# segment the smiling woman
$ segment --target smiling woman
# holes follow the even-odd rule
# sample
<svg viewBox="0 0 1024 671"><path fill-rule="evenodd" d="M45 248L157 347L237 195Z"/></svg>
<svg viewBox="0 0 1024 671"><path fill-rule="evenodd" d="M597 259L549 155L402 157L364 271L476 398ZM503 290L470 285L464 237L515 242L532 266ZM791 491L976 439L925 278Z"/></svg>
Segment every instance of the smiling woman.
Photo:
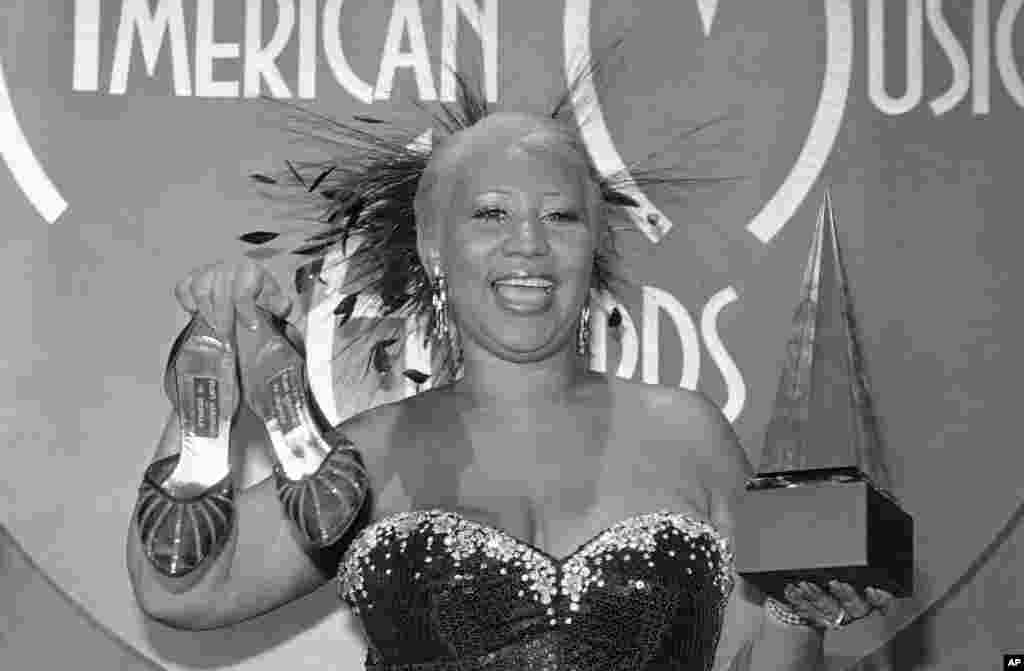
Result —
<svg viewBox="0 0 1024 671"><path fill-rule="evenodd" d="M843 585L795 587L787 604L767 600L734 574L731 513L751 468L728 423L716 407L698 393L624 381L587 370L589 296L612 288L613 212L638 205L590 162L576 128L562 120L566 97L551 116L492 111L465 85L459 109L444 108L437 121L446 135L427 153L410 142L306 113L316 134L328 132L346 146L365 146L325 164L291 164L283 177L257 176L260 183L293 185L316 199L326 225L298 251L316 257L353 238L354 291L376 297L382 320L397 316L419 318L433 347L433 389L328 427L308 390L301 351L284 320L292 305L273 278L255 263L202 267L177 285L178 299L204 326L183 333L167 367L172 415L129 533L129 565L140 606L153 617L180 628L213 628L237 622L294 600L337 574L342 598L362 620L368 641L366 668L382 671L551 668L601 671L673 668L818 669L824 632L888 605L886 594L859 595ZM183 498L179 485L210 450L197 417L213 406L221 419L236 414L216 444L255 419L257 440L218 451L218 477L237 471L252 452L267 451L276 462L272 480L235 492L232 479L207 478ZM383 372L395 337L374 344L372 366ZM246 239L263 243L277 236L253 231ZM155 500L169 513L157 518ZM343 321L353 308L342 302Z"/></svg>

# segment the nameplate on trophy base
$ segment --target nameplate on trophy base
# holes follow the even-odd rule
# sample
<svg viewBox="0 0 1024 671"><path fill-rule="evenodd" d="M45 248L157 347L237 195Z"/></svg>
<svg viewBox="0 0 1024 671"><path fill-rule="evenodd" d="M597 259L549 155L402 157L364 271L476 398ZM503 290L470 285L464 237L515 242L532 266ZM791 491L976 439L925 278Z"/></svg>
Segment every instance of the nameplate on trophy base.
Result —
<svg viewBox="0 0 1024 671"><path fill-rule="evenodd" d="M829 581L836 580L850 584L862 593L868 586L883 589L898 597L910 596L913 585L913 522L910 516L854 469L839 468L760 474L751 480L735 512L735 552L737 573L769 595L784 602L784 588L791 583L807 581L826 589Z"/></svg>

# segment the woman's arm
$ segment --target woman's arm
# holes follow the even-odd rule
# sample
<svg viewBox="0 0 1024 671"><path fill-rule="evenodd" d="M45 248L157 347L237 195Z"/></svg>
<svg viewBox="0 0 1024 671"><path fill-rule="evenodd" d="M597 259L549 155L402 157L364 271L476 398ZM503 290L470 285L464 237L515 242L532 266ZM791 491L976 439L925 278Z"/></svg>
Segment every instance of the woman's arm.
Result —
<svg viewBox="0 0 1024 671"><path fill-rule="evenodd" d="M315 590L327 580L301 544L291 522L283 513L272 477L236 493L234 524L220 554L196 569L202 573L175 580L160 573L151 565L142 548L134 514L130 525L127 542L127 564L137 601L144 612L169 626L185 629L208 629L233 624L266 612ZM230 448L233 455L269 449L263 426L243 404L232 431ZM153 461L175 452L179 443L179 428L176 413L170 414ZM240 488L242 473L232 473L237 492ZM233 463L238 464L243 460L232 458Z"/></svg>
<svg viewBox="0 0 1024 671"><path fill-rule="evenodd" d="M319 507L312 511L304 507L306 477L278 474L244 489L246 467L274 453L265 425L267 418L256 417L249 395L265 391L269 384L265 377L250 380L254 387L246 390L247 402L240 403L230 433L229 450L230 477L200 491L191 499L173 499L163 487L171 478L158 473L184 445L177 411L167 420L153 462L163 460L145 480L127 538L127 563L137 600L145 613L171 626L189 629L206 629L227 625L259 615L314 590L335 573L340 553L367 516L368 507L366 473L357 456L341 449L334 453L342 465L317 472L313 490L325 481L332 497L309 496ZM234 343L245 374L269 336L286 341L268 321L267 310L283 321L293 302L285 296L278 282L261 266L247 261L235 264L219 263L196 269L177 284L174 291L182 307L204 328L212 327L217 337L203 332L204 338ZM289 345L271 350L293 367L301 363L303 354ZM347 421L339 430L352 441L365 419ZM226 388L214 393L228 412L229 398L242 391ZM237 348L241 333L260 336L243 351ZM163 526L164 516L177 505L176 517L176 527ZM201 554L198 566L190 564L192 547ZM284 509L296 489L301 489L296 504ZM224 361L215 364L216 375L223 374ZM186 492L179 480L171 491ZM298 334L290 333L292 345L301 341ZM177 366L179 354L172 353L172 365ZM263 376L273 374L264 365ZM270 366L283 363L272 358ZM260 408L270 407L266 398Z"/></svg>
<svg viewBox="0 0 1024 671"><path fill-rule="evenodd" d="M784 625L766 614L764 595L754 586L736 575L736 583L727 606L714 667L715 671L746 671L750 669L771 669L775 671L812 671L824 668L823 644L824 630L816 627ZM745 490L745 485L753 470L731 426L715 405L705 398L696 395L697 411L689 416L696 417L701 429L691 434L702 436L705 466L702 481L709 495L711 521L722 534L731 539L734 527L732 512L736 502Z"/></svg>

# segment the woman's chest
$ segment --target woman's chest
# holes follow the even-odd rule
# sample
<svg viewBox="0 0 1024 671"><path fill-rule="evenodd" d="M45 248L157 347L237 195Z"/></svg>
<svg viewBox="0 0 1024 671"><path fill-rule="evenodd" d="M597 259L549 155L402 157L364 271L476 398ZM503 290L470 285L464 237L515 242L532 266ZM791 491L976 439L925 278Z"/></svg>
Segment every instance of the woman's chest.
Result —
<svg viewBox="0 0 1024 671"><path fill-rule="evenodd" d="M668 510L707 518L707 497L694 468L668 473L644 453L644 443L606 427L570 427L549 421L542 424L514 423L499 431L463 426L459 436L448 436L449 442L419 445L400 474L380 515L408 509L443 509L503 531L557 556L564 556L605 529L626 518L658 510Z"/></svg>

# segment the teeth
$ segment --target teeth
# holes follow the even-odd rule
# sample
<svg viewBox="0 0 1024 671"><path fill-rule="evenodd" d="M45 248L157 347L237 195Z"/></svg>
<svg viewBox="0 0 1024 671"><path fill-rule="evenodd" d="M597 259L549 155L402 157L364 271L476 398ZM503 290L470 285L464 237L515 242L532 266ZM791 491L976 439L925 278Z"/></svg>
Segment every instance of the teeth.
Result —
<svg viewBox="0 0 1024 671"><path fill-rule="evenodd" d="M549 290L553 287L553 283L549 280L542 278L535 278L528 277L524 278L512 278L500 280L495 282L496 285L510 286L519 287L538 288Z"/></svg>

